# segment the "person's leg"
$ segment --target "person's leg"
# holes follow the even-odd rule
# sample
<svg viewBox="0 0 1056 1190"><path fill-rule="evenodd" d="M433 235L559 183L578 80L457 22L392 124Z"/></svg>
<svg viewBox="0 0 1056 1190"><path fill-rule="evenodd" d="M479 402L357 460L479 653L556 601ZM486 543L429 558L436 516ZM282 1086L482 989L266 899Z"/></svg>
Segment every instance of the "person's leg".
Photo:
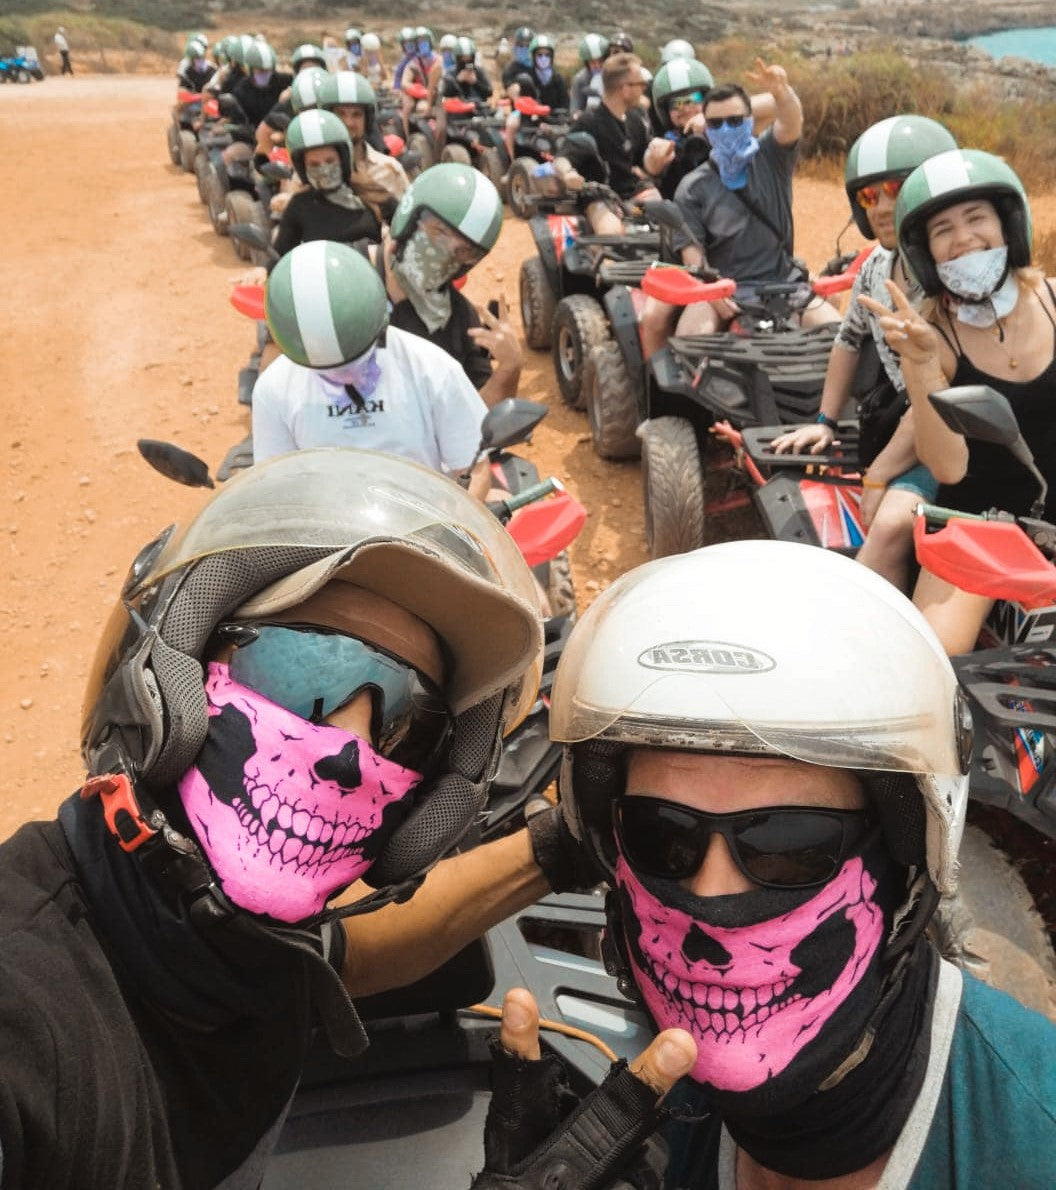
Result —
<svg viewBox="0 0 1056 1190"><path fill-rule="evenodd" d="M803 328L808 329L829 323L842 321L842 316L835 306L826 300L815 300L806 305L800 316L800 323Z"/></svg>
<svg viewBox="0 0 1056 1190"><path fill-rule="evenodd" d="M653 297L646 297L641 316L641 329L642 347L645 358L649 358L665 344L674 330L678 314L678 307L672 306Z"/></svg>
<svg viewBox="0 0 1056 1190"><path fill-rule="evenodd" d="M726 322L720 315L713 302L704 301L690 304L684 307L677 323L676 333L681 336L712 334L726 329Z"/></svg>
<svg viewBox="0 0 1056 1190"><path fill-rule="evenodd" d="M989 598L964 592L926 570L921 570L912 599L939 638L948 655L953 656L971 652L975 646L980 630L993 603Z"/></svg>
<svg viewBox="0 0 1056 1190"><path fill-rule="evenodd" d="M909 594L910 569L913 553L913 531L914 511L922 496L912 490L892 487L885 492L869 527L866 539L855 559L882 576L905 594Z"/></svg>
<svg viewBox="0 0 1056 1190"><path fill-rule="evenodd" d="M621 235L625 232L622 218L604 202L592 202L585 208L588 221L594 234L599 235Z"/></svg>

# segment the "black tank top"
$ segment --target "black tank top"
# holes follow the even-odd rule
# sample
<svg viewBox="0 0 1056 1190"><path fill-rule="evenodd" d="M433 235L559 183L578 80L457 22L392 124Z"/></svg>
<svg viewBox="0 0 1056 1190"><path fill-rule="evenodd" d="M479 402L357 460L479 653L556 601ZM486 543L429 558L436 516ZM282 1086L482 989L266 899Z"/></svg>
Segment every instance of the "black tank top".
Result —
<svg viewBox="0 0 1056 1190"><path fill-rule="evenodd" d="M953 343L940 327L940 332L956 355L957 363L951 386L986 384L1003 393L1008 399L1037 466L1049 485L1044 517L1050 521L1056 520L1056 323L1044 301L1043 308L1053 327L1053 357L1047 367L1034 379L1021 383L995 377L982 371L964 353L953 326ZM966 475L958 484L941 486L938 496L939 504L963 511L980 512L993 508L1026 516L1037 493L1037 482L1004 446L968 439L969 457ZM1050 298L1056 303L1056 296L1046 281Z"/></svg>

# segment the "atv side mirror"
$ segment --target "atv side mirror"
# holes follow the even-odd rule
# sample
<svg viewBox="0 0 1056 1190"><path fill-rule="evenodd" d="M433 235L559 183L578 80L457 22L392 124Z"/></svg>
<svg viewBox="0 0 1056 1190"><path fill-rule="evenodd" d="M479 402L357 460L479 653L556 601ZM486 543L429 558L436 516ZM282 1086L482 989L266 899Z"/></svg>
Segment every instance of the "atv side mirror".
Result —
<svg viewBox="0 0 1056 1190"><path fill-rule="evenodd" d="M258 167L258 171L262 177L273 182L280 182L290 179L293 175L293 171L288 167L279 162L269 161L263 163Z"/></svg>
<svg viewBox="0 0 1056 1190"><path fill-rule="evenodd" d="M506 398L487 411L481 426L481 449L504 448L526 441L534 429L547 414L547 405L519 398Z"/></svg>
<svg viewBox="0 0 1056 1190"><path fill-rule="evenodd" d="M137 442L137 447L141 455L154 469L167 478L187 486L196 487L214 488L215 484L209 474L208 465L194 454L168 442L157 440L142 439Z"/></svg>
<svg viewBox="0 0 1056 1190"><path fill-rule="evenodd" d="M266 254L269 260L278 260L279 256L273 247L267 234L257 224L243 223L239 223L229 226L228 233L230 237L248 245Z"/></svg>
<svg viewBox="0 0 1056 1190"><path fill-rule="evenodd" d="M950 388L929 394L929 401L949 428L965 437L1006 446L1016 459L1028 469L1038 482L1039 492L1033 515L1039 515L1047 497L1048 484L1036 466L1031 450L1022 435L1014 413L1006 397L988 385L967 385Z"/></svg>

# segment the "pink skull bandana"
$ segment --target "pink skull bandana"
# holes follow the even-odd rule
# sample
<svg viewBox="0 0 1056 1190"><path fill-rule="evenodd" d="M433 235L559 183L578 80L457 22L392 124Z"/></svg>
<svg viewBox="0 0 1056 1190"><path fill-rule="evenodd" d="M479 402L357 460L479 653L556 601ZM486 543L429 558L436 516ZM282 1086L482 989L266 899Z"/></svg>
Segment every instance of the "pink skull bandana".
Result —
<svg viewBox="0 0 1056 1190"><path fill-rule="evenodd" d="M285 922L298 922L321 912L331 896L360 877L370 866L388 832L383 827L387 809L399 812L399 804L422 779L422 775L377 755L367 741L333 726L312 724L231 679L226 664L209 663L205 690L210 714L209 734L194 766L180 780L179 791L186 814L226 896L244 909Z"/></svg>
<svg viewBox="0 0 1056 1190"><path fill-rule="evenodd" d="M848 859L835 877L805 902L779 916L738 927L711 926L650 892L620 855L616 868L616 882L623 895L625 935L633 974L650 1013L660 1028L679 1027L691 1032L698 1045L698 1059L691 1078L728 1093L753 1091L786 1070L859 985L878 951L884 932L884 914L873 898L878 886L858 855ZM811 942L825 936L824 947Z"/></svg>

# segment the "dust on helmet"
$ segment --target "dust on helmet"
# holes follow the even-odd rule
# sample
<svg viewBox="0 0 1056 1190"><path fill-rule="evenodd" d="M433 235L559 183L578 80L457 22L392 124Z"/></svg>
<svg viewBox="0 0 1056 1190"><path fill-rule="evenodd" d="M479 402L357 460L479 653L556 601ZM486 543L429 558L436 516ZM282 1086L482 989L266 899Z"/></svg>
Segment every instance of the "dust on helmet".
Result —
<svg viewBox="0 0 1056 1190"><path fill-rule="evenodd" d="M398 247L402 247L415 228L422 211L429 211L486 253L493 247L498 238L503 218L502 201L494 185L484 174L470 166L457 163L441 163L424 171L415 178L402 197L391 220L391 233ZM468 271L468 264L462 272Z"/></svg>
<svg viewBox="0 0 1056 1190"><path fill-rule="evenodd" d="M660 60L662 65L676 59L685 58L692 59L696 58L696 52L692 44L684 39L672 39L663 46L660 52Z"/></svg>
<svg viewBox="0 0 1056 1190"><path fill-rule="evenodd" d="M264 42L253 40L251 45L245 51L245 65L248 70L265 70L274 71L277 66L277 57L271 46Z"/></svg>
<svg viewBox="0 0 1056 1190"><path fill-rule="evenodd" d="M993 203L1001 220L1008 251L1008 265L1011 270L1030 265L1032 244L1032 222L1026 193L1018 176L1001 158L979 150L954 149L930 158L917 167L904 182L896 203L895 220L900 249L908 265L928 296L938 296L943 288L928 246L926 225L929 218L943 209L973 199L986 199Z"/></svg>
<svg viewBox="0 0 1056 1190"><path fill-rule="evenodd" d="M265 289L265 313L273 338L284 354L299 365L316 369L336 368L364 354L380 338L388 323L388 302L382 282L366 258L347 245L323 240L305 242L281 257L270 274ZM348 142L347 132L333 113L309 112L291 122L290 130L297 121L322 116L337 124Z"/></svg>
<svg viewBox="0 0 1056 1190"><path fill-rule="evenodd" d="M477 50L475 41L466 35L455 38L452 48L456 69L461 69L467 66L475 66Z"/></svg>
<svg viewBox="0 0 1056 1190"><path fill-rule="evenodd" d="M849 200L852 216L859 231L868 239L874 238L867 213L856 200L857 191L864 186L889 178L904 180L922 162L940 153L957 147L954 137L943 125L929 118L913 114L889 117L875 124L859 136L849 151L845 167L845 189Z"/></svg>
<svg viewBox="0 0 1056 1190"><path fill-rule="evenodd" d="M296 74L305 63L312 62L324 69L326 68L326 58L321 47L308 43L304 43L295 48L291 56L291 64Z"/></svg>
<svg viewBox="0 0 1056 1190"><path fill-rule="evenodd" d="M629 34L622 30L618 30L613 33L609 39L609 53L623 52L634 53L634 44L633 40Z"/></svg>
<svg viewBox="0 0 1056 1190"><path fill-rule="evenodd" d="M124 771L132 778L145 813L149 803L174 817L179 811L175 784L195 760L206 738L208 715L202 664L217 625L233 619L261 620L299 604L329 581L347 581L393 601L428 624L442 640L451 663L445 694L457 719L447 771L423 788L408 819L394 832L368 875L375 888L417 877L467 832L483 806L488 781L468 777L475 756L484 770L496 754L500 731L516 724L537 697L542 641L531 573L509 534L487 509L451 480L410 460L346 447L293 452L250 468L224 485L183 529L171 526L139 552L97 650L83 705L82 752L90 776Z"/></svg>
<svg viewBox="0 0 1056 1190"><path fill-rule="evenodd" d="M702 99L714 85L713 75L706 66L695 59L675 58L659 67L655 77L652 90L653 104L665 125L669 124L669 113L671 101L675 98L700 92Z"/></svg>
<svg viewBox="0 0 1056 1190"><path fill-rule="evenodd" d="M321 83L318 103L321 108L328 109L345 104L362 106L365 111L367 133L372 129L376 112L377 98L374 89L364 76L354 71L340 71L329 75Z"/></svg>
<svg viewBox="0 0 1056 1190"><path fill-rule="evenodd" d="M365 33L362 39L362 47L365 52L372 52L376 53L380 50L381 46L380 38L374 33Z"/></svg>
<svg viewBox="0 0 1056 1190"><path fill-rule="evenodd" d="M344 123L332 112L318 108L303 111L291 120L286 131L286 145L292 163L302 182L308 182L304 156L308 149L326 146L334 148L340 156L343 182L347 185L350 179L352 142Z"/></svg>
<svg viewBox="0 0 1056 1190"><path fill-rule="evenodd" d="M290 90L290 102L295 115L319 106L320 102L319 97L323 84L330 76L327 70L317 67L310 67L297 73L292 82Z"/></svg>
<svg viewBox="0 0 1056 1190"><path fill-rule="evenodd" d="M616 858L611 826L611 798L622 792L624 756L629 748L644 747L782 757L856 771L878 812L892 857L915 873L925 870L938 894L952 893L966 806L971 723L951 665L935 635L915 607L888 582L854 561L817 547L770 541L735 541L652 562L625 574L600 595L575 626L559 663L551 696L550 737L566 744L561 799L571 829L606 873L612 874ZM842 660L825 664L803 625L824 623L828 656ZM782 597L775 603L773 583L779 578Z"/></svg>
<svg viewBox="0 0 1056 1190"><path fill-rule="evenodd" d="M600 61L604 59L608 51L610 41L602 35L594 33L584 35L579 44L579 59L585 65L591 61Z"/></svg>

